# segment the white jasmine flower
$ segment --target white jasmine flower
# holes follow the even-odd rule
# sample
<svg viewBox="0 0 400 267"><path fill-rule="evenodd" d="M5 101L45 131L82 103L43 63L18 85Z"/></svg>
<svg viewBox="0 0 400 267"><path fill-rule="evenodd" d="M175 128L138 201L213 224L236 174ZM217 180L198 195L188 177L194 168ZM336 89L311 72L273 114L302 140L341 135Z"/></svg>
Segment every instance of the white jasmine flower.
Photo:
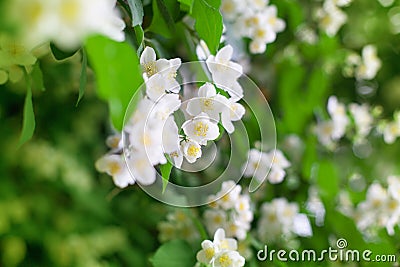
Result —
<svg viewBox="0 0 400 267"><path fill-rule="evenodd" d="M306 207L308 211L312 213L315 217L315 222L317 226L323 226L326 212L325 208L321 200L318 195L317 189L315 187L311 187L308 191L308 197Z"/></svg>
<svg viewBox="0 0 400 267"><path fill-rule="evenodd" d="M185 122L182 126L183 131L189 139L195 141L201 145L205 145L208 140L215 140L219 135L219 129L218 124L214 122L210 120L210 119L206 113L200 113L199 115L192 119Z"/></svg>
<svg viewBox="0 0 400 267"><path fill-rule="evenodd" d="M295 218L294 217L293 231L299 236L305 237L309 237L313 235L312 232L312 230L310 222L308 218L305 214L297 214Z"/></svg>
<svg viewBox="0 0 400 267"><path fill-rule="evenodd" d="M217 229L214 235L214 239L213 243L217 246L219 250L237 250L237 242L235 239L231 238L226 238L225 232L224 229L220 228L218 229Z"/></svg>
<svg viewBox="0 0 400 267"><path fill-rule="evenodd" d="M239 267L244 266L245 262L245 259L236 251L223 251L216 255L213 266L218 267Z"/></svg>
<svg viewBox="0 0 400 267"><path fill-rule="evenodd" d="M162 144L162 129L157 121L147 120L148 121L143 121L133 126L129 133L130 133L129 138L131 146L135 149L145 154L152 165L162 164L166 164L166 159L164 155Z"/></svg>
<svg viewBox="0 0 400 267"><path fill-rule="evenodd" d="M164 121L170 117L173 113L174 112L180 108L181 104L181 100L179 99L179 95L175 94L163 94L158 98L157 102L151 105L151 110L146 118L147 117L152 118L156 118L157 120Z"/></svg>
<svg viewBox="0 0 400 267"><path fill-rule="evenodd" d="M283 169L277 168L272 168L269 174L268 175L268 181L272 184L277 184L282 182L283 181L286 174L286 173Z"/></svg>
<svg viewBox="0 0 400 267"><path fill-rule="evenodd" d="M231 61L233 50L232 46L228 45L218 51L216 56L211 55L206 59L207 66L211 73L214 83L218 86L223 86L225 91L227 87L228 88L232 87L234 82L242 75L242 66L238 64Z"/></svg>
<svg viewBox="0 0 400 267"><path fill-rule="evenodd" d="M117 133L113 135L107 137L106 141L106 145L112 150L118 150L122 149L123 146L122 141L122 137L120 133Z"/></svg>
<svg viewBox="0 0 400 267"><path fill-rule="evenodd" d="M225 211L224 210L216 209L207 209L204 213L203 218L204 216L205 224L209 233L215 233L216 230L221 227L225 227L227 223L227 215Z"/></svg>
<svg viewBox="0 0 400 267"><path fill-rule="evenodd" d="M201 244L202 249L197 253L196 257L198 262L200 262L206 264L212 263L216 254L218 253L218 248L214 243L209 240L204 240Z"/></svg>
<svg viewBox="0 0 400 267"><path fill-rule="evenodd" d="M225 209L229 209L234 207L237 200L238 200L241 190L241 186L232 181L226 181L222 183L221 190L217 193L218 203L219 205Z"/></svg>
<svg viewBox="0 0 400 267"><path fill-rule="evenodd" d="M266 8L269 2L269 0L248 0L247 2L249 7L252 9L257 10L262 10Z"/></svg>
<svg viewBox="0 0 400 267"><path fill-rule="evenodd" d="M283 154L281 150L277 149L274 150L268 153L268 155L271 159L272 164L272 168L278 169L285 169L291 166L291 164L286 158Z"/></svg>
<svg viewBox="0 0 400 267"><path fill-rule="evenodd" d="M351 4L352 0L326 0L324 1L329 1L333 3L335 5L339 7L343 7L347 6Z"/></svg>
<svg viewBox="0 0 400 267"><path fill-rule="evenodd" d="M245 112L245 108L239 103L238 104L234 98L230 98L225 101L225 108L222 112L221 117L221 122L226 131L231 134L234 130L234 126L232 122L232 121L236 121L240 120L243 116Z"/></svg>
<svg viewBox="0 0 400 267"><path fill-rule="evenodd" d="M237 252L237 244L236 240L229 238L225 238L225 231L221 228L216 230L214 237L214 241L204 240L201 245L202 249L197 253L196 257L198 262L206 264L212 264L213 266L230 267L240 267L244 265L245 261L243 257Z"/></svg>
<svg viewBox="0 0 400 267"><path fill-rule="evenodd" d="M188 101L186 110L191 116L196 116L203 112L207 114L211 118L219 122L219 115L226 107L226 99L223 95L217 94L215 87L210 83L206 83L199 88L198 94L199 98L194 98Z"/></svg>
<svg viewBox="0 0 400 267"><path fill-rule="evenodd" d="M97 160L95 166L98 171L107 173L108 175L112 176L114 182L117 187L123 188L135 183L135 180L131 176L126 166L123 156L114 154L106 155Z"/></svg>
<svg viewBox="0 0 400 267"><path fill-rule="evenodd" d="M175 80L171 79L167 79L162 75L159 73L157 73L153 75L146 81L146 93L147 95L151 100L156 102L168 92L179 91L180 89L179 85Z"/></svg>
<svg viewBox="0 0 400 267"><path fill-rule="evenodd" d="M84 1L78 0L57 0L53 1L43 0L33 0L28 3L25 1L15 1L14 6L15 10L19 10L19 12L15 12L15 19L23 23L22 27L23 35L31 48L50 40L56 43L60 47L66 49L76 49L89 35L101 34L117 41L123 41L125 38L123 31L125 25L119 14L118 10L115 8L116 0L88 0Z"/></svg>
<svg viewBox="0 0 400 267"><path fill-rule="evenodd" d="M149 161L149 155L142 151L137 151L136 150L128 160L128 164L131 172L133 176L136 181L143 185L149 185L154 183L156 178L156 171L153 165L156 165Z"/></svg>
<svg viewBox="0 0 400 267"><path fill-rule="evenodd" d="M391 144L395 142L396 140L400 135L400 123L395 121L387 123L384 127L383 132L384 141L388 144Z"/></svg>
<svg viewBox="0 0 400 267"><path fill-rule="evenodd" d="M145 47L141 55L140 59L140 63L141 65L146 78L149 78L155 74L159 72L160 69L164 69L169 67L169 63L167 59L162 59L156 60L156 54L153 48L149 46Z"/></svg>
<svg viewBox="0 0 400 267"><path fill-rule="evenodd" d="M252 54L260 54L265 52L267 47L266 43L261 40L255 39L250 42L249 49Z"/></svg>
<svg viewBox="0 0 400 267"><path fill-rule="evenodd" d="M376 47L372 45L368 45L363 48L362 53L362 63L357 67L355 75L357 79L368 80L374 79L377 73L381 67L381 62L377 55Z"/></svg>
<svg viewBox="0 0 400 267"><path fill-rule="evenodd" d="M354 119L355 124L357 131L357 139L359 140L363 140L369 133L371 131L373 120L372 114L371 114L369 106L366 104L360 105L353 103L354 104L350 104L349 109Z"/></svg>
<svg viewBox="0 0 400 267"><path fill-rule="evenodd" d="M211 54L207 45L204 41L205 40L200 40L198 45L196 47L196 54L198 59L201 60L206 60Z"/></svg>
<svg viewBox="0 0 400 267"><path fill-rule="evenodd" d="M188 140L190 141L186 141L182 144L182 148L183 154L184 156L189 163L194 163L197 159L201 157L202 154L201 147L196 141Z"/></svg>
<svg viewBox="0 0 400 267"><path fill-rule="evenodd" d="M329 120L331 121L323 121L318 123L314 129L315 134L316 134L318 139L321 144L329 148L333 148L334 144L332 137L334 134L335 130L333 121Z"/></svg>
<svg viewBox="0 0 400 267"><path fill-rule="evenodd" d="M334 128L331 136L333 140L337 140L344 136L346 129L347 125L349 124L349 120L346 114L346 108L344 104L340 103L339 102L335 96L331 96L328 100L327 108L330 115L332 119L334 125L333 126Z"/></svg>
<svg viewBox="0 0 400 267"><path fill-rule="evenodd" d="M169 155L174 164L177 168L181 168L183 161L183 154L180 148L169 154Z"/></svg>
<svg viewBox="0 0 400 267"><path fill-rule="evenodd" d="M180 148L180 138L178 132L179 131L177 126L172 116L170 116L165 122L163 126L162 133L162 145L164 153L171 154L179 150Z"/></svg>
<svg viewBox="0 0 400 267"><path fill-rule="evenodd" d="M266 177L270 166L272 162L267 154L256 149L251 149L248 153L248 157L247 164L243 167L245 167L243 176L248 177L252 177L256 178L259 182L262 182Z"/></svg>
<svg viewBox="0 0 400 267"><path fill-rule="evenodd" d="M319 20L319 26L331 37L336 35L340 28L344 25L347 20L347 15L341 10L335 6L335 4L330 1L326 1L324 4L322 9L318 10L317 15L317 16Z"/></svg>
<svg viewBox="0 0 400 267"><path fill-rule="evenodd" d="M266 18L267 20L266 22L268 26L272 28L272 30L276 33L281 32L285 29L286 25L284 21L281 19L277 17L277 7L273 5L271 5L266 8L264 12L262 12L263 16L263 18Z"/></svg>
<svg viewBox="0 0 400 267"><path fill-rule="evenodd" d="M395 199L400 202L400 178L397 176L389 176L388 179L388 189L391 196Z"/></svg>

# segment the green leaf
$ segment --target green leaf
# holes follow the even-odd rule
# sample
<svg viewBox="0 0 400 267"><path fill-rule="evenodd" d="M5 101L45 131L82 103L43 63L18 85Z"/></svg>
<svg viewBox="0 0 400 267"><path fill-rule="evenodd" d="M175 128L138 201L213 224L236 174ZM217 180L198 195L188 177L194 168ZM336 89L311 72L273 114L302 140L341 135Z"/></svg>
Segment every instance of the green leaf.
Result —
<svg viewBox="0 0 400 267"><path fill-rule="evenodd" d="M193 4L192 15L196 20L195 24L195 28L200 38L204 40L208 46L209 49L212 54L215 54L218 49L223 28L222 21L222 17L219 11L219 7L221 2L220 0L195 0Z"/></svg>
<svg viewBox="0 0 400 267"><path fill-rule="evenodd" d="M168 160L167 163L162 165L160 165L160 169L162 177L163 187L162 192L164 193L170 177L171 171L173 166Z"/></svg>
<svg viewBox="0 0 400 267"><path fill-rule="evenodd" d="M192 11L194 0L179 0L177 1L183 4L188 6L189 8L189 12L191 15Z"/></svg>
<svg viewBox="0 0 400 267"><path fill-rule="evenodd" d="M161 246L156 252L154 256L151 260L154 267L193 267L195 264L195 256L191 248L185 241L179 240L173 240L166 243Z"/></svg>
<svg viewBox="0 0 400 267"><path fill-rule="evenodd" d="M135 35L136 35L137 47L137 54L139 58L143 50L145 45L144 44L144 33L143 28L139 25L138 25L134 27Z"/></svg>
<svg viewBox="0 0 400 267"><path fill-rule="evenodd" d="M32 70L30 74L32 81L32 86L34 90L46 91L45 90L43 79L43 75L40 66L39 61L37 61Z"/></svg>
<svg viewBox="0 0 400 267"><path fill-rule="evenodd" d="M328 200L328 201L334 199L339 190L339 184L338 173L335 165L331 162L327 160L321 162L315 167L317 168L316 175L317 183L321 193L321 198Z"/></svg>
<svg viewBox="0 0 400 267"><path fill-rule="evenodd" d="M119 43L101 36L88 38L86 45L86 49L90 63L94 70L97 81L97 92L100 98L108 101L109 105L111 118L114 126L117 130L122 130L126 110L132 97L137 91L143 82L138 57L133 48L125 42Z"/></svg>
<svg viewBox="0 0 400 267"><path fill-rule="evenodd" d="M138 25L141 25L143 21L144 12L143 11L143 5L141 0L128 0L128 4L130 8L132 16L132 26L134 27Z"/></svg>
<svg viewBox="0 0 400 267"><path fill-rule="evenodd" d="M54 43L50 43L50 47L53 55L55 59L60 61L68 58L74 55L78 50L69 51L65 51L57 47Z"/></svg>
<svg viewBox="0 0 400 267"><path fill-rule="evenodd" d="M152 22L148 30L159 34L168 38L172 37L175 31L174 17L179 9L179 3L175 0L153 0L153 17Z"/></svg>
<svg viewBox="0 0 400 267"><path fill-rule="evenodd" d="M83 48L82 51L82 63L80 79L80 83L78 100L77 101L76 105L77 107L84 94L86 86L87 80L87 57L85 52Z"/></svg>
<svg viewBox="0 0 400 267"><path fill-rule="evenodd" d="M27 91L24 103L23 116L23 124L18 146L20 147L21 146L32 137L34 132L35 126L35 117L33 107L32 99L32 95L31 82L26 70L24 69L25 78L27 83Z"/></svg>

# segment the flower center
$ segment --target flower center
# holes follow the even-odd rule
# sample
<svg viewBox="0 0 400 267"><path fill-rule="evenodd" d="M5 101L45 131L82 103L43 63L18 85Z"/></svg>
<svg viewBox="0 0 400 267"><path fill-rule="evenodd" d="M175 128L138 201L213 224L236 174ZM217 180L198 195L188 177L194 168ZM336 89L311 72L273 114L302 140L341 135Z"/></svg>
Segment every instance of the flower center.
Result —
<svg viewBox="0 0 400 267"><path fill-rule="evenodd" d="M188 149L188 154L189 156L196 157L198 154L200 150L200 148L194 145L190 145Z"/></svg>
<svg viewBox="0 0 400 267"><path fill-rule="evenodd" d="M215 252L213 248L208 248L204 250L205 252L205 254L206 258L210 260L214 257L215 253Z"/></svg>
<svg viewBox="0 0 400 267"><path fill-rule="evenodd" d="M222 267L227 267L231 265L232 264L232 260L230 258L227 254L225 254L220 257L219 258L219 262Z"/></svg>
<svg viewBox="0 0 400 267"><path fill-rule="evenodd" d="M209 127L208 125L203 123L204 122L198 122L197 124L196 122L195 129L195 133L197 136L201 136L205 137L207 134Z"/></svg>
<svg viewBox="0 0 400 267"><path fill-rule="evenodd" d="M116 174L121 171L121 167L119 163L117 162L111 162L109 165L109 169L110 173L112 176Z"/></svg>

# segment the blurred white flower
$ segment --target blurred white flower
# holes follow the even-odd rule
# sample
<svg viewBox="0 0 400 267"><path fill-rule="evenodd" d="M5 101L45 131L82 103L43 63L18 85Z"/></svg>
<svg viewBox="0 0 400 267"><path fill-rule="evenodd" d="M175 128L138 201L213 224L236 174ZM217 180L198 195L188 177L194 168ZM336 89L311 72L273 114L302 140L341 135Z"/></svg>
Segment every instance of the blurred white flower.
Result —
<svg viewBox="0 0 400 267"><path fill-rule="evenodd" d="M211 121L208 115L202 112L194 118L185 122L182 126L182 128L187 137L192 140L195 141L201 145L205 145L208 140L215 140L219 135L219 128L216 122Z"/></svg>
<svg viewBox="0 0 400 267"><path fill-rule="evenodd" d="M122 137L120 133L117 133L113 135L107 137L106 141L106 145L112 150L118 150L122 149L123 144L122 143Z"/></svg>
<svg viewBox="0 0 400 267"><path fill-rule="evenodd" d="M337 96L331 96L328 100L327 109L332 119L333 123L333 129L332 136L331 136L333 140L337 140L344 136L345 132L346 132L346 128L349 123L349 120L346 113L346 108L344 104L339 102L336 97Z"/></svg>
<svg viewBox="0 0 400 267"><path fill-rule="evenodd" d="M319 26L325 31L328 36L335 36L341 27L346 23L347 19L347 15L340 9L332 2L332 1L329 0L325 1L322 8L318 10L316 15L319 20Z"/></svg>
<svg viewBox="0 0 400 267"><path fill-rule="evenodd" d="M315 221L316 225L320 227L324 225L325 215L326 211L324 205L318 195L318 190L314 187L310 187L308 191L308 197L306 205L307 210L312 213L315 217Z"/></svg>
<svg viewBox="0 0 400 267"><path fill-rule="evenodd" d="M128 163L129 169L131 172L133 176L136 181L143 185L149 185L154 183L156 178L156 171L153 165L156 165L150 161L149 156L145 151L135 151L127 161Z"/></svg>
<svg viewBox="0 0 400 267"><path fill-rule="evenodd" d="M360 65L356 68L355 77L358 79L365 80L369 80L374 79L377 73L381 67L381 60L378 58L377 53L376 47L372 45L368 45L363 48L362 53L362 61Z"/></svg>
<svg viewBox="0 0 400 267"><path fill-rule="evenodd" d="M372 126L373 121L373 117L370 110L370 107L366 104L358 105L360 104L358 104L353 103L349 105L349 109L352 116L353 116L356 128L356 143L361 142L363 141L366 136L370 133Z"/></svg>
<svg viewBox="0 0 400 267"><path fill-rule="evenodd" d="M271 242L280 240L282 238L287 241L295 236L293 235L306 236L312 236L312 231L308 217L306 215L299 213L299 208L297 203L290 203L284 198L276 198L270 202L265 202L261 207L261 216L258 223L257 231L262 241L267 241Z"/></svg>
<svg viewBox="0 0 400 267"><path fill-rule="evenodd" d="M249 48L250 52L255 54L262 53L266 50L267 44L275 41L277 33L283 31L285 27L285 22L281 19L277 17L277 8L273 5L268 5L269 1L267 0L223 0L221 6L221 11L225 23L230 23L233 29L233 33L236 38L246 37L251 39Z"/></svg>
<svg viewBox="0 0 400 267"><path fill-rule="evenodd" d="M124 41L125 37L123 30L126 27L116 7L116 0L34 0L29 2L18 0L13 3L13 13L16 21L21 22L22 28L22 34L30 47L34 47L48 41L52 41L61 48L66 49L77 49L89 35L101 34L117 41Z"/></svg>
<svg viewBox="0 0 400 267"><path fill-rule="evenodd" d="M377 129L383 134L384 140L387 144L391 144L395 142L398 137L400 137L400 112L396 112L394 116L394 120L393 121L384 123L382 127L381 128L383 129Z"/></svg>
<svg viewBox="0 0 400 267"><path fill-rule="evenodd" d="M269 167L270 167L272 163L269 156L267 154L256 149L251 149L248 153L248 159L246 164L244 167L244 174L242 174L246 177L252 177L256 178L259 182L262 182L266 177L268 173Z"/></svg>
<svg viewBox="0 0 400 267"><path fill-rule="evenodd" d="M217 200L209 204L210 209L207 209L204 214L205 225L209 233L213 233L217 228L221 227L225 229L228 236L235 237L240 240L245 240L247 233L250 229L250 224L253 219L253 213L250 206L251 201L248 195L241 194L241 185L236 185L234 181L226 181L222 183L222 189L214 196L210 196L210 199L217 199Z"/></svg>
<svg viewBox="0 0 400 267"><path fill-rule="evenodd" d="M135 181L130 174L126 166L123 156L114 154L105 155L96 161L95 166L98 171L107 173L108 175L112 176L114 182L118 187L123 188L135 183Z"/></svg>
<svg viewBox="0 0 400 267"><path fill-rule="evenodd" d="M166 159L164 155L162 144L162 129L157 121L147 120L146 121L142 121L136 124L130 129L129 134L129 140L132 147L146 156L152 165L161 164L166 164ZM136 152L133 154L137 154Z"/></svg>
<svg viewBox="0 0 400 267"><path fill-rule="evenodd" d="M367 190L366 200L358 204L353 216L359 229L364 232L373 229L386 228L389 235L394 235L394 227L400 224L400 203L398 193L399 181L398 177L390 176L388 179L388 190L377 183L373 183Z"/></svg>

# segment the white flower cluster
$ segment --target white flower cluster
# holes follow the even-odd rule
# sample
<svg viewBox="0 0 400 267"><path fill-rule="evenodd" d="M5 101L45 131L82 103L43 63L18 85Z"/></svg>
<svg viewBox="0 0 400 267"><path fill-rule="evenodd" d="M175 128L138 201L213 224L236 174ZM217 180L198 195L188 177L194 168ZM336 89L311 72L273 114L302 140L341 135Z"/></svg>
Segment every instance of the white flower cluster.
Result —
<svg viewBox="0 0 400 267"><path fill-rule="evenodd" d="M346 6L350 4L352 0L325 0L323 4L322 8L318 9L316 13L316 16L319 22L320 28L325 31L328 36L335 36L341 27L345 24L347 20L347 15L339 8Z"/></svg>
<svg viewBox="0 0 400 267"><path fill-rule="evenodd" d="M243 166L244 170L244 177L254 177L261 183L266 176L269 182L273 184L281 183L286 175L285 169L290 168L291 164L286 158L280 150L272 150L267 153L260 151L257 149L251 149L248 153L248 159L246 165ZM268 172L271 167L271 170L268 174Z"/></svg>
<svg viewBox="0 0 400 267"><path fill-rule="evenodd" d="M379 183L374 183L367 189L366 200L358 204L353 215L358 228L362 231L366 231L375 228L380 228L385 227L389 235L394 235L394 229L397 225L400 226L400 177L396 176L391 176L387 178L388 186L387 188L382 187Z"/></svg>
<svg viewBox="0 0 400 267"><path fill-rule="evenodd" d="M391 122L384 121L378 126L378 130L383 136L384 140L387 144L391 144L395 142L398 137L400 137L400 111L398 111L394 113L394 120L390 121Z"/></svg>
<svg viewBox="0 0 400 267"><path fill-rule="evenodd" d="M297 203L290 203L284 198L277 198L268 203L264 203L261 207L261 213L257 230L261 241L275 242L281 240L290 240L296 235L305 237L312 236L312 229L308 218L305 214L299 213L299 207Z"/></svg>
<svg viewBox="0 0 400 267"><path fill-rule="evenodd" d="M377 55L377 50L375 46L371 45L367 45L363 47L360 57L358 54L353 53L348 56L346 60L346 64L344 68L344 74L351 77L355 76L357 80L370 80L374 79L377 73L381 67L381 61Z"/></svg>
<svg viewBox="0 0 400 267"><path fill-rule="evenodd" d="M32 0L28 1L20 0L12 1L11 11L11 15L22 31L21 34L30 48L49 41L54 41L60 48L71 49L77 48L84 40L87 36L95 34L101 34L109 37L117 41L123 41L125 38L123 31L125 24L120 17L117 9L115 8L116 0Z"/></svg>
<svg viewBox="0 0 400 267"><path fill-rule="evenodd" d="M194 242L198 241L200 237L198 233L192 219L181 209L177 209L176 211L172 212L167 215L167 221L163 221L158 224L157 227L159 231L159 241L164 242L175 239L181 239L185 240L189 242Z"/></svg>
<svg viewBox="0 0 400 267"><path fill-rule="evenodd" d="M167 156L169 156L176 167L180 168L185 158L188 163L193 163L202 156L201 146L206 145L208 141L217 139L220 134L219 121L228 133L232 133L234 129L233 121L240 120L245 112L245 108L237 102L243 97L243 90L237 80L242 73L242 67L238 64L230 61L233 51L232 46L225 46L215 56L210 55L206 62L214 83L229 94L229 98L217 92L217 88L212 83L206 83L198 89L197 96L189 99L184 106L179 95L181 88L176 79L178 69L181 65L181 59L177 58L171 59L156 59L156 52L151 48L146 46L140 58L146 90L145 95L140 99L135 111L123 129L129 143L129 149L126 155L127 161L132 177L126 174L126 167L122 168L123 160L120 155L113 153L104 157L97 165L98 169L113 176L117 186L124 187L137 181L145 186L154 183L156 178L156 170L154 166L167 163ZM182 109L187 117L180 130L173 115L178 109Z"/></svg>
<svg viewBox="0 0 400 267"><path fill-rule="evenodd" d="M350 117L354 122L355 131L354 140L355 143L362 143L371 131L374 119L372 115L371 108L366 104L361 104L351 103L348 108L350 115L347 114L347 109L344 104L339 102L336 96L331 96L328 100L327 109L331 119L329 120L319 122L315 129L315 132L321 144L331 149L335 148L335 143L343 137L346 133L347 128L351 122Z"/></svg>
<svg viewBox="0 0 400 267"><path fill-rule="evenodd" d="M242 267L245 263L245 259L237 251L238 247L235 239L225 237L225 231L219 227L215 232L213 241L208 240L204 240L201 244L202 249L198 252L196 257L198 262L215 267Z"/></svg>
<svg viewBox="0 0 400 267"><path fill-rule="evenodd" d="M227 181L222 183L222 189L214 196L209 196L210 199L217 199L217 200L209 204L210 209L207 209L204 213L204 218L207 229L210 234L214 233L219 228L226 229L228 236L235 237L240 240L245 239L248 231L250 230L250 224L253 219L253 213L251 209L251 203L249 195L240 194L242 189L240 185L236 185L234 181Z"/></svg>
<svg viewBox="0 0 400 267"><path fill-rule="evenodd" d="M251 39L250 46L250 52L256 54L265 52L267 44L272 43L276 40L277 33L283 31L286 25L284 21L277 17L277 8L273 5L268 5L269 0L222 0L221 9L225 23L232 24L234 34L238 37L246 37Z"/></svg>

